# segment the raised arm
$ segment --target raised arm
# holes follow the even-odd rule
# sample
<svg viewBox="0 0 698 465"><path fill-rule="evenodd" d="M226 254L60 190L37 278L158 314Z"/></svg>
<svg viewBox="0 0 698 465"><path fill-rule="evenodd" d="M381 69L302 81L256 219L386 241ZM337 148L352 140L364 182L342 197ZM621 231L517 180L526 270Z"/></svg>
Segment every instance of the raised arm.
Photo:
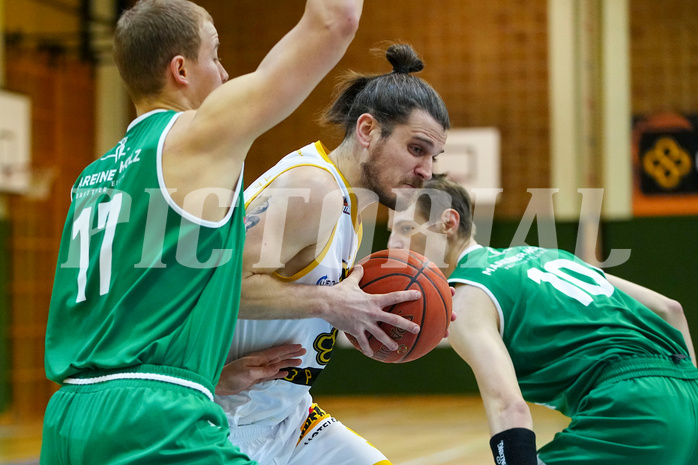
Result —
<svg viewBox="0 0 698 465"><path fill-rule="evenodd" d="M637 300L659 316L681 332L694 365L697 364L695 350L692 341L688 324L681 304L677 301L645 287L618 277L613 275L606 274L606 277L612 285Z"/></svg>
<svg viewBox="0 0 698 465"><path fill-rule="evenodd" d="M358 285L362 272L356 268L347 279L333 286L319 286L288 283L274 277L275 273L281 276L289 277L300 271L315 259L331 236L333 227L343 208L342 197L332 176L323 169L311 167L298 167L286 172L277 178L254 199L247 208L247 220L248 228L243 260L243 272L240 319L276 319L323 318L338 329L354 335L367 355L372 354L365 333L371 333L388 347L397 348L397 343L378 327L378 323L382 321L414 333L418 332L418 325L400 316L384 312L382 308L404 301L419 298L418 291L402 291L389 294L374 295L363 292Z"/></svg>
<svg viewBox="0 0 698 465"><path fill-rule="evenodd" d="M163 169L167 187L177 189L171 196L182 206L186 196L197 190L211 188L232 189L235 185L247 153L255 139L291 114L305 99L326 74L334 67L345 52L357 29L363 4L363 0L307 0L304 13L298 24L275 45L254 72L229 80L208 95L198 109L187 111L178 119L167 138L164 148ZM174 69L175 80L185 86L187 77ZM209 220L215 220L224 213L218 212ZM213 50L213 59L217 60L217 50ZM226 205L228 199L221 199L221 204ZM199 57L205 60L212 57Z"/></svg>
<svg viewBox="0 0 698 465"><path fill-rule="evenodd" d="M498 313L492 301L486 293L477 287L457 284L453 303L454 309L458 311L458 317L450 326L449 341L458 354L467 362L474 372L485 409L492 438L490 443L496 463L537 464L536 453L535 436L532 431L533 424L530 410L521 393L511 359L499 333Z"/></svg>
<svg viewBox="0 0 698 465"><path fill-rule="evenodd" d="M250 144L260 135L287 117L302 103L321 80L338 62L345 52L357 29L363 1L353 0L307 0L305 11L298 24L273 47L254 72L229 81L214 91L202 104L192 124L198 144L223 147L221 156L228 158L230 154L228 147L242 143Z"/></svg>

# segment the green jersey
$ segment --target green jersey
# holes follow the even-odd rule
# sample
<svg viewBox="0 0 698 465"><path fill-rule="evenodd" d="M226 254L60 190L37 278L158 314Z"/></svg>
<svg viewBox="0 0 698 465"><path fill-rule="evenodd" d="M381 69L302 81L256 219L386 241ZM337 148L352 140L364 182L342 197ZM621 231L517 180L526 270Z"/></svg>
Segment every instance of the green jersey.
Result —
<svg viewBox="0 0 698 465"><path fill-rule="evenodd" d="M89 165L78 178L72 191L72 201L62 237L48 319L45 362L48 378L59 383L76 373L93 370L114 370L146 364L179 368L198 373L215 386L231 343L239 306L244 223L241 175L229 214L219 222L204 221L186 212L173 201L162 179L162 149L165 138L180 113L158 110L139 117L131 123L124 138L103 157Z"/></svg>
<svg viewBox="0 0 698 465"><path fill-rule="evenodd" d="M451 284L468 284L482 289L490 296L499 313L501 335L511 357L524 398L528 401L548 405L570 416L576 411L581 400L593 386L604 366L622 357L636 355L659 355L688 354L682 334L640 303L610 284L602 271L587 264L568 252L529 246L497 249L474 246L463 252L455 270L448 279Z"/></svg>

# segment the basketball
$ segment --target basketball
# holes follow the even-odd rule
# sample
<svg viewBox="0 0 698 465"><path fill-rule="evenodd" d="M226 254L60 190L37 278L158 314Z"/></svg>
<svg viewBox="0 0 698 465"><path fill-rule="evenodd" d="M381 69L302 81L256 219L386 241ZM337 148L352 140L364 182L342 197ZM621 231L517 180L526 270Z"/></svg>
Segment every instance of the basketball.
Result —
<svg viewBox="0 0 698 465"><path fill-rule="evenodd" d="M381 328L399 343L398 350L391 351L372 335L367 335L373 353L372 359L387 363L400 363L407 362L420 358L429 352L442 340L451 321L452 303L451 290L446 278L436 265L423 256L412 251L400 249L389 249L376 252L362 259L358 264L363 266L364 274L359 285L365 292L373 294L383 294L395 291L418 289L423 294L419 300L400 303L384 310L404 317L417 323L421 329L418 334L412 334L385 323L380 324ZM348 340L358 349L358 341L347 333Z"/></svg>

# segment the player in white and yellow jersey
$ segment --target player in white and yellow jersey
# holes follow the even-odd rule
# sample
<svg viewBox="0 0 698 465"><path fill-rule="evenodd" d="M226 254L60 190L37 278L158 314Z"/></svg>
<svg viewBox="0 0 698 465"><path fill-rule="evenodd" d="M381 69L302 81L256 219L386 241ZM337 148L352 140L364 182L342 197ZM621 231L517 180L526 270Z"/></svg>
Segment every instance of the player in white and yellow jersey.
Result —
<svg viewBox="0 0 698 465"><path fill-rule="evenodd" d="M272 457L286 464L298 441L298 425L305 421L312 404L309 389L329 360L338 331L323 318L300 319L239 320L229 355L229 362L250 353L292 342L301 344L306 350L299 367L290 369L283 381L262 383L236 395L217 397L217 401L225 408L232 434L231 438L237 445L251 439L250 449L254 450L256 442L263 446L253 455L261 463L271 463ZM247 205L259 198L257 210L264 209L273 188L265 189L284 172L301 167L325 170L333 177L343 200L343 211L336 221L330 238L316 259L303 269L287 277L274 272L275 277L284 282L310 285L331 286L343 280L354 262L359 244L361 227L358 221L355 200L348 186L337 169L327 157L327 151L319 141L288 155L245 190L245 201ZM275 441L267 443L256 440L260 433L265 437L271 431ZM249 211L248 223L257 217L255 211ZM364 442L357 436L350 433L352 440ZM290 431L279 433L283 428L290 428ZM282 424L278 419L286 419Z"/></svg>
<svg viewBox="0 0 698 465"><path fill-rule="evenodd" d="M344 127L345 137L339 147L330 152L318 141L286 156L245 191L247 238L244 254L241 317L235 333L228 362L256 351L283 344L298 343L305 349L300 366L288 369L286 378L264 381L236 394L216 397L227 413L233 442L261 465L361 465L390 464L386 457L366 441L312 402L310 388L329 360L338 329L354 335L368 355L368 332L392 349L397 344L376 325L364 324L369 319L380 320L416 333L418 326L399 316L382 311L383 307L414 297L412 291L380 295L367 295L356 286L363 272L358 268L347 277L356 257L360 235L360 212L378 201L391 208L408 203L409 195L431 176L433 158L443 151L449 124L448 113L439 95L424 81L409 73L421 70L424 65L408 45L392 45L385 54L394 67L391 73L375 76L351 75L325 118ZM335 307L353 304L353 308L340 313ZM222 392L223 377L216 392Z"/></svg>

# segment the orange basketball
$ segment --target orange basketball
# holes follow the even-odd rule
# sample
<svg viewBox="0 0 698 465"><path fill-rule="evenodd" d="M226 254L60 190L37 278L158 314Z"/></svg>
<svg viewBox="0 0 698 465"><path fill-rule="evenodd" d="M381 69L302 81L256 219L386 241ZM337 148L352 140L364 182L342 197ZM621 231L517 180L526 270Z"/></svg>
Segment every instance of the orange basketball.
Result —
<svg viewBox="0 0 698 465"><path fill-rule="evenodd" d="M364 274L359 285L365 292L373 294L382 294L395 291L416 289L422 292L422 297L418 300L401 303L383 310L400 315L417 323L421 329L418 334L413 334L384 323L380 324L381 328L399 343L398 350L391 351L369 333L368 338L371 348L374 352L372 358L385 363L399 363L411 361L423 356L432 350L443 338L450 323L452 308L452 299L450 287L445 277L438 267L423 256L411 251L400 249L389 249L373 253L359 262L364 267ZM357 340L347 333L348 338L356 348L359 348Z"/></svg>

